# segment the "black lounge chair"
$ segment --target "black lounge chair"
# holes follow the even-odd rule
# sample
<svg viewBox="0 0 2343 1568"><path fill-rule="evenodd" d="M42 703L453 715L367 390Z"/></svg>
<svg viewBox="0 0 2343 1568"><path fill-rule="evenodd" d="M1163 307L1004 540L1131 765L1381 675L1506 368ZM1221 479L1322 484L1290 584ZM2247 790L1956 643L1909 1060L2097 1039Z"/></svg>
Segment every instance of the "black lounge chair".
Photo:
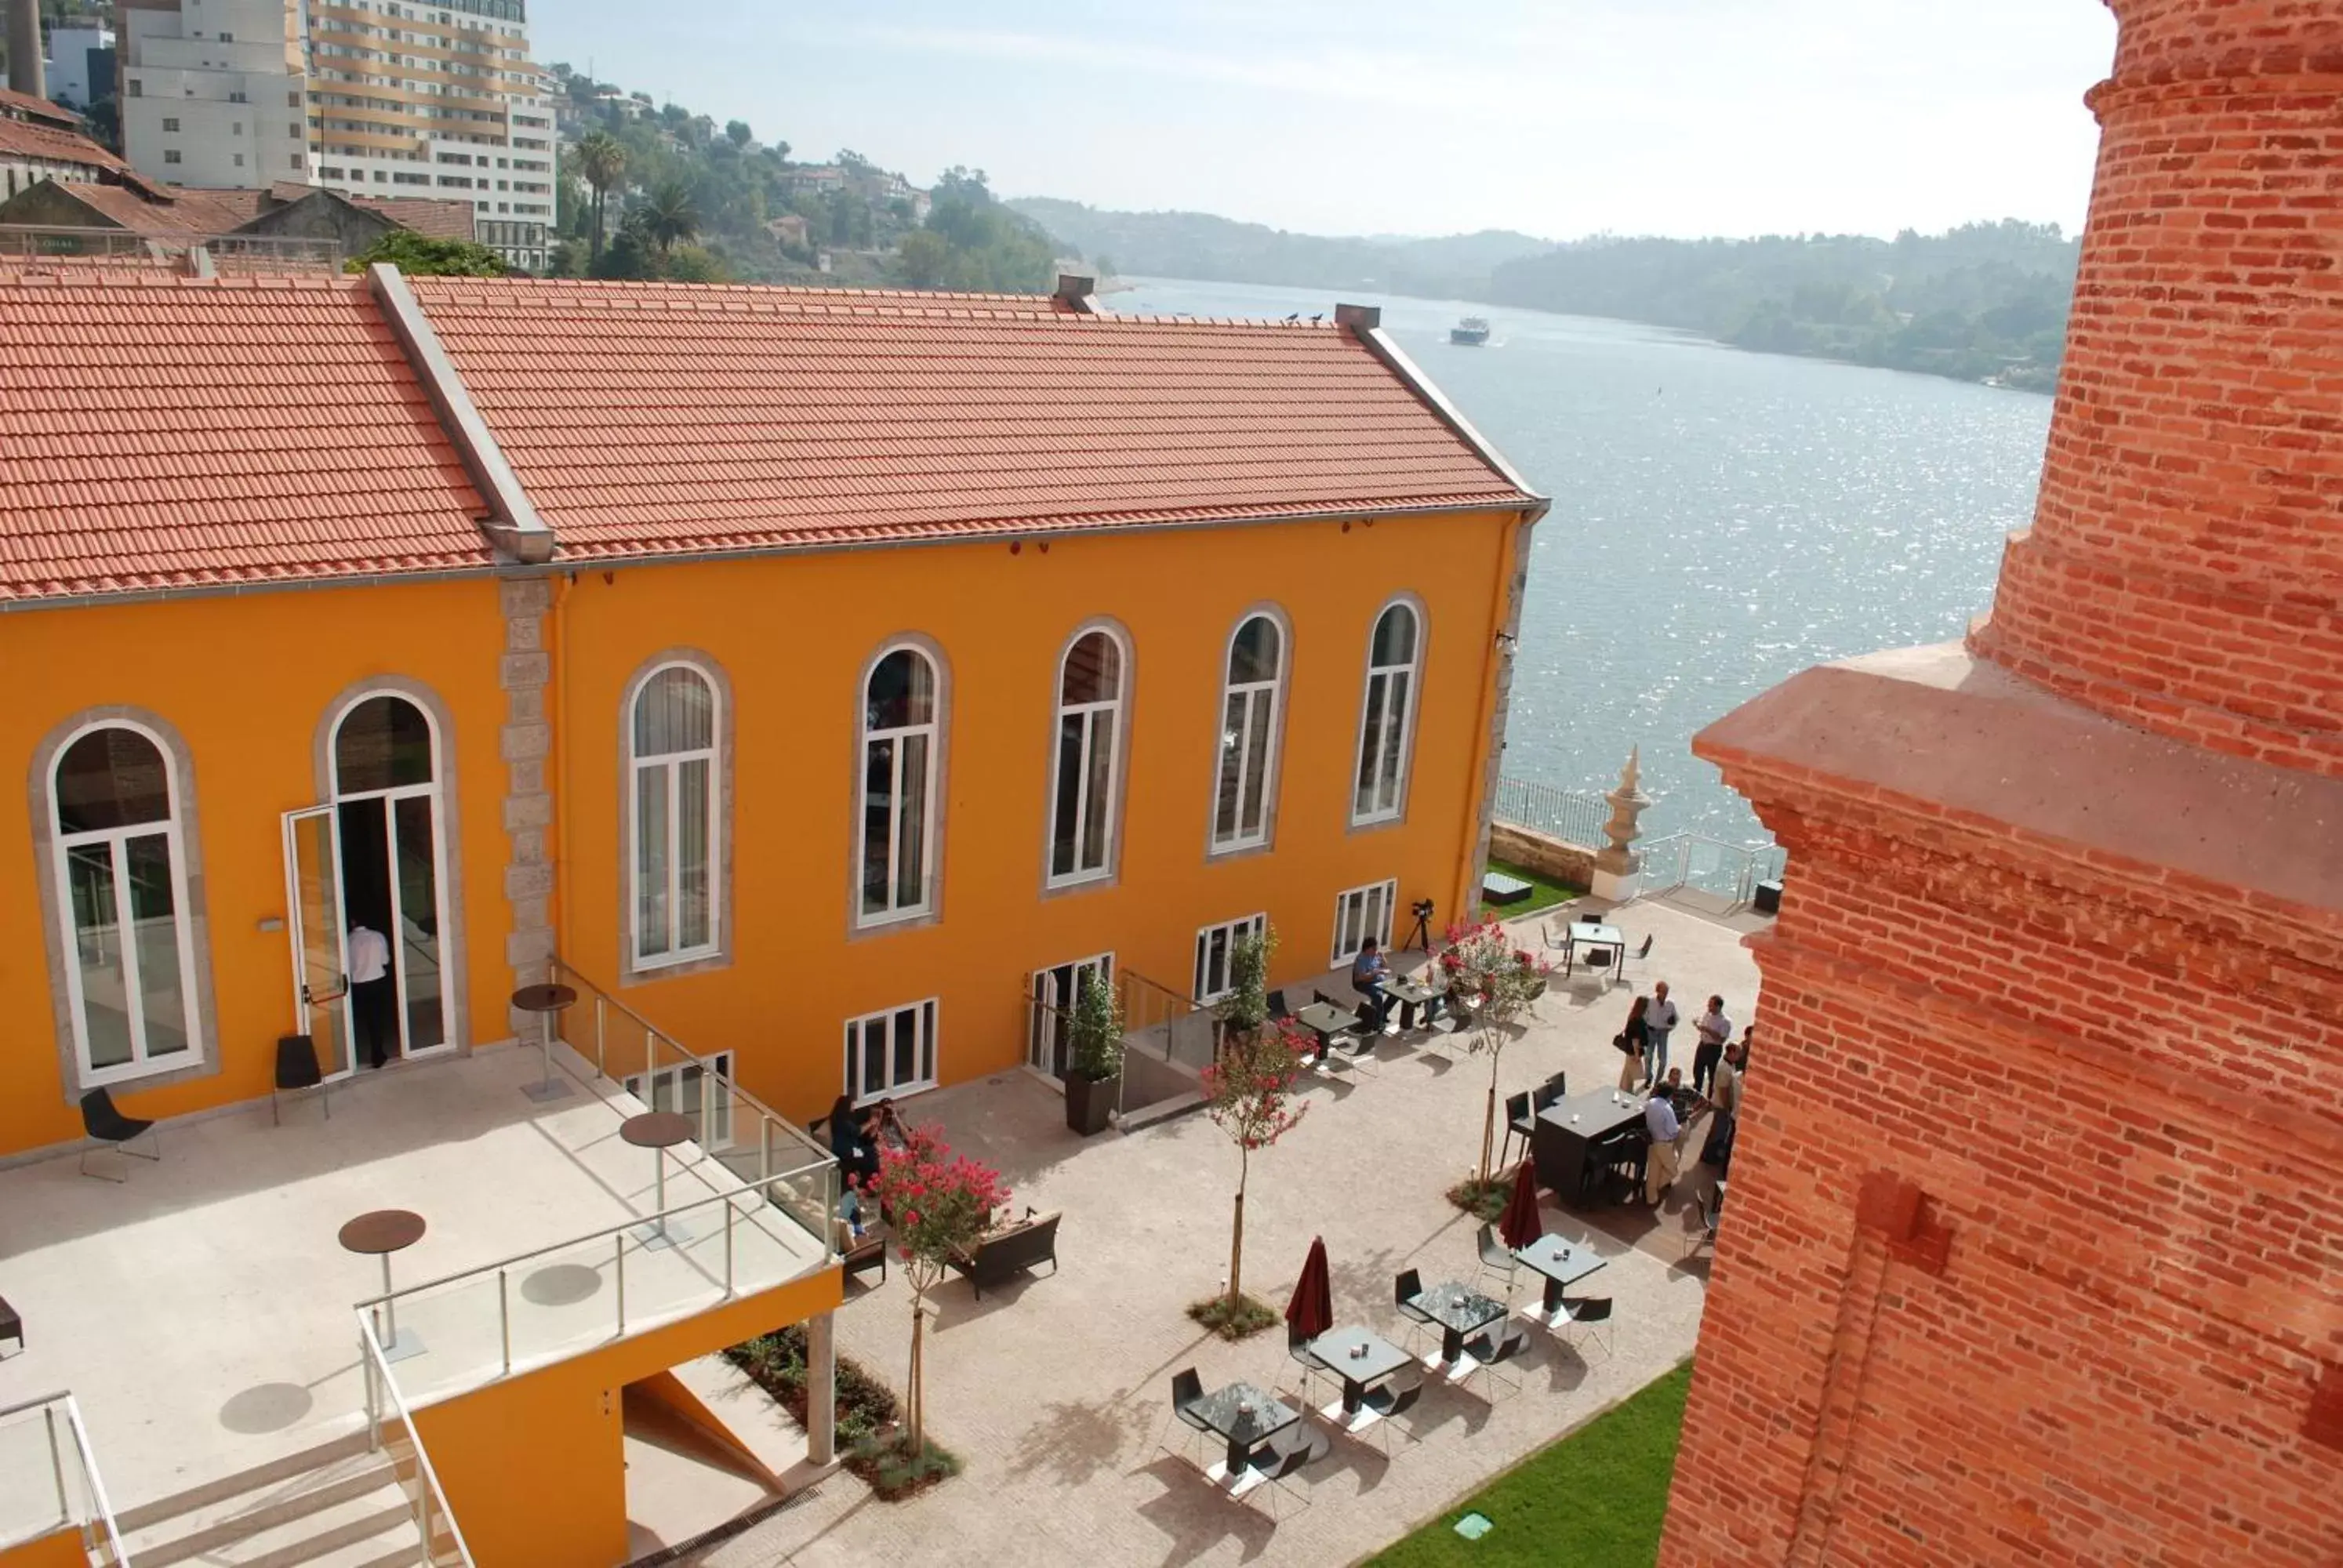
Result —
<svg viewBox="0 0 2343 1568"><path fill-rule="evenodd" d="M272 1122L281 1125L280 1096L287 1092L312 1089L319 1090L326 1119L330 1121L330 1090L324 1081L312 1037L304 1033L278 1037L274 1080L272 1087Z"/></svg>
<svg viewBox="0 0 2343 1568"><path fill-rule="evenodd" d="M112 1145L119 1155L159 1161L159 1149L151 1151L130 1149L127 1145L135 1139L151 1132L156 1124L153 1121L126 1116L116 1108L106 1089L102 1087L91 1090L81 1097L80 1107L85 1134L97 1144ZM127 1180L127 1175L110 1177L89 1170L87 1156L96 1149L86 1144L80 1154L81 1174L120 1182Z"/></svg>

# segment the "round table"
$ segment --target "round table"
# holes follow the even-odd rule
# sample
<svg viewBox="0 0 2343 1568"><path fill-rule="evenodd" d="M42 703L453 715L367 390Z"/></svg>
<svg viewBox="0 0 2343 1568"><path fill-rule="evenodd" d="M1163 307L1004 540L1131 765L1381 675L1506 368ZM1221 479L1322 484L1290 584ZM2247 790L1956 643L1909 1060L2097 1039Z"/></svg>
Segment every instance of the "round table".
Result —
<svg viewBox="0 0 2343 1568"><path fill-rule="evenodd" d="M542 1022L540 1044L543 1070L539 1084L523 1088L528 1097L540 1102L566 1096L568 1086L555 1081L551 1070L550 1051L553 1031L553 1016L576 1003L579 995L573 987L554 981L523 986L512 993L510 1002L515 1010L539 1015Z"/></svg>
<svg viewBox="0 0 2343 1568"><path fill-rule="evenodd" d="M340 1228L337 1239L343 1249L353 1253L378 1255L381 1263L383 1295L388 1299L392 1291L390 1255L415 1244L425 1233L427 1226L422 1216L401 1209L369 1211L349 1221ZM400 1349L394 1303L387 1299L383 1302L387 1336L383 1347L387 1359L399 1359L392 1353ZM405 1352L409 1355L422 1347L417 1342Z"/></svg>
<svg viewBox="0 0 2343 1568"><path fill-rule="evenodd" d="M679 1112L653 1111L628 1118L620 1126L621 1140L631 1146L652 1149L655 1161L655 1213L658 1217L652 1230L662 1243L669 1240L665 1219L664 1170L665 1150L690 1141L695 1134L690 1119Z"/></svg>

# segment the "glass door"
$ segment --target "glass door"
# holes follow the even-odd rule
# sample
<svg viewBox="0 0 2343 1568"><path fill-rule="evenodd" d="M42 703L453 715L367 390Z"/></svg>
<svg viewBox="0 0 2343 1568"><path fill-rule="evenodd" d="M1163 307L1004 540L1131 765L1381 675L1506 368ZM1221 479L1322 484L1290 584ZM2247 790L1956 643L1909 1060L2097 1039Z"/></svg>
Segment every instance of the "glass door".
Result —
<svg viewBox="0 0 2343 1568"><path fill-rule="evenodd" d="M317 807L284 815L285 856L288 886L287 924L294 968L297 1029L313 1039L322 1072L330 1079L346 1075L354 1065L348 1047L345 1000L348 989L342 946L340 859L335 809Z"/></svg>
<svg viewBox="0 0 2343 1568"><path fill-rule="evenodd" d="M1029 1066L1062 1081L1067 1076L1071 1052L1071 1023L1082 984L1091 981L1111 986L1113 982L1113 955L1111 951L1032 973L1031 980L1033 1006L1029 1040Z"/></svg>

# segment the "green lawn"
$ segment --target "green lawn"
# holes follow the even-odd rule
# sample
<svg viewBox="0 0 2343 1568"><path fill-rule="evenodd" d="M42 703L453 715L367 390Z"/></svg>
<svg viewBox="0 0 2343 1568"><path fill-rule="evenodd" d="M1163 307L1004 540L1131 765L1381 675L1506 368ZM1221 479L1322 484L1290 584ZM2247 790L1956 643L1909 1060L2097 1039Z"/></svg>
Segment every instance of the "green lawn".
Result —
<svg viewBox="0 0 2343 1568"><path fill-rule="evenodd" d="M1489 863L1490 871L1511 876L1532 884L1535 890L1528 899L1517 904L1486 906L1487 911L1505 920L1511 920L1544 910L1584 895L1585 890L1556 882L1525 868L1492 859Z"/></svg>
<svg viewBox="0 0 2343 1568"><path fill-rule="evenodd" d="M1371 1560L1379 1568L1424 1568L1446 1564L1536 1565L1540 1568L1620 1568L1655 1561L1690 1377L1689 1365L1665 1375L1579 1431L1550 1445L1472 1498L1452 1508ZM1494 1526L1477 1542L1453 1533L1458 1519L1476 1511Z"/></svg>

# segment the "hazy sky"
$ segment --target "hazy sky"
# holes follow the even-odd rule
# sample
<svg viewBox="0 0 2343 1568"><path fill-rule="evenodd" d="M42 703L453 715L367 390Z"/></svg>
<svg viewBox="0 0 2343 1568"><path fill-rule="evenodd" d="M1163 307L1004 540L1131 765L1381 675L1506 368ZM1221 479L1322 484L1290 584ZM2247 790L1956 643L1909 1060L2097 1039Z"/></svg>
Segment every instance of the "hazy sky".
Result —
<svg viewBox="0 0 2343 1568"><path fill-rule="evenodd" d="M535 53L715 116L742 119L809 159L847 146L922 183L954 163L985 168L1002 195L1052 195L1119 208L1194 208L1314 233L1424 233L1510 226L1560 239L1599 231L1694 235L1819 230L1881 233L2010 216L2080 224L2097 133L2080 96L2109 67L2115 25L2101 0L1073 0L1041 5L989 0L700 0L667 8L633 0L532 0Z"/></svg>

